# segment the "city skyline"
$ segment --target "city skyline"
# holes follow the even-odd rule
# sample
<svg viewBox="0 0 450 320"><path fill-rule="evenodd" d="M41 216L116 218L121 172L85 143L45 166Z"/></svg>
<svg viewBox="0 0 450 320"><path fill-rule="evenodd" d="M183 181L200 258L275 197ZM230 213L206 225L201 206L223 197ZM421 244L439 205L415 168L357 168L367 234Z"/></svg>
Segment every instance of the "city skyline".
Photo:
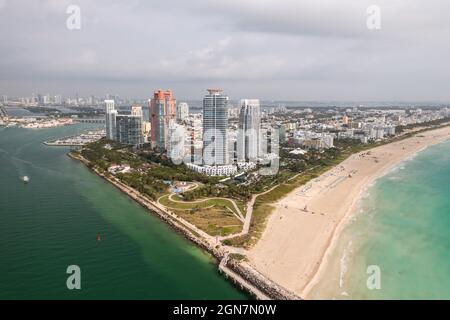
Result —
<svg viewBox="0 0 450 320"><path fill-rule="evenodd" d="M366 25L370 1L321 1L321 7L311 1L229 1L225 3L214 1L193 1L189 3L177 0L162 3L78 0L74 3L67 1L41 1L37 2L15 1L0 1L0 33L2 37L0 67L0 91L12 97L24 96L29 92L57 91L64 95L72 95L76 92L87 97L94 92L121 92L122 96L145 98L149 88L161 87L170 88L185 99L198 99L197 93L206 87L216 86L226 88L229 95L234 97L253 96L262 100L319 101L450 101L450 94L446 88L450 75L445 58L450 50L446 41L449 23L443 13L450 4L442 0L398 2L384 0L376 2L381 11L381 29L369 30ZM81 11L81 29L67 30L67 7L72 4L78 5ZM160 21L174 21L169 26ZM114 50L110 51L110 43L116 44Z"/></svg>
<svg viewBox="0 0 450 320"><path fill-rule="evenodd" d="M25 102L31 103L33 99L37 104L41 100L40 104L45 104L45 100L49 98L49 104L64 104L69 102L73 104L77 98L81 102L85 102L89 103L93 99L96 101L92 104L102 104L106 100L124 101L132 103L139 101L147 106L147 102L152 99L152 94L147 94L143 96L124 96L120 94L100 93L81 95L74 93L65 95L57 93L50 93L42 94L37 91L37 93L33 92L27 93L21 96L14 96L10 95L6 92L0 92L1 96L0 102L8 103L21 102L22 99ZM257 98L264 103L296 103L315 104L329 104L331 107L333 103L345 104L348 106L361 103L384 104L387 106L394 106L397 104L401 104L405 105L409 104L413 106L416 104L423 105L443 105L450 104L450 100L446 101L432 100L331 100L327 99L309 100L302 99L298 100L280 99L267 99ZM197 102L202 103L204 89L212 86L208 86L200 88L193 98L180 97L176 100L183 103L192 102ZM240 96L230 97L230 102L239 104L241 99ZM150 92L154 89L150 88L146 91ZM167 89L174 92L171 88ZM358 106L365 107L363 104ZM193 107L201 107L200 105ZM384 105L376 105L379 107ZM305 105L299 107L305 107Z"/></svg>
<svg viewBox="0 0 450 320"><path fill-rule="evenodd" d="M162 314L170 318L266 317L285 318L309 300L450 300L450 182L450 65L447 60L450 50L449 1L441 0L161 0L0 0L0 194L0 300L146 301L150 316Z"/></svg>

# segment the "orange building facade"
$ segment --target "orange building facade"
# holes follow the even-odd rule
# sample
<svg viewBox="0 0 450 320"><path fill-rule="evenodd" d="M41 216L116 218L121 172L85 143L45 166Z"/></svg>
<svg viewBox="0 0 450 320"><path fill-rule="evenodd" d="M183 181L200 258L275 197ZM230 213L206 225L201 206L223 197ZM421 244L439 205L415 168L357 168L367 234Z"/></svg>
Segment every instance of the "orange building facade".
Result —
<svg viewBox="0 0 450 320"><path fill-rule="evenodd" d="M152 147L162 150L167 150L168 142L168 129L171 122L175 120L176 116L175 111L175 106L176 102L174 98L171 90L156 90L153 97L150 102L149 108L150 108L151 136Z"/></svg>

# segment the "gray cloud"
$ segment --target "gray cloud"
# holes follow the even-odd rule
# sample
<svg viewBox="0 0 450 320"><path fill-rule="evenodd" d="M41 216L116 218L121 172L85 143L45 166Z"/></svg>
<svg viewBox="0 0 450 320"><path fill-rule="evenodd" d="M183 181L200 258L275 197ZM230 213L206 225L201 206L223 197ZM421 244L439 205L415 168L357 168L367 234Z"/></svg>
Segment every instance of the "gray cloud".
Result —
<svg viewBox="0 0 450 320"><path fill-rule="evenodd" d="M448 58L450 51L450 22L445 15L450 6L446 0L380 0L376 1L326 0L231 0L225 1L207 0L124 1L114 0L13 0L0 0L0 92L15 96L29 95L33 91L69 94L102 94L108 92L118 93L123 96L148 97L155 88L171 87L179 99L200 98L205 88L211 86L222 86L235 99L247 96L265 99L306 100L434 100L450 101L450 93L446 86L450 77ZM66 27L66 9L69 4L77 4L81 8L82 28L78 31L69 31ZM366 8L372 4L379 5L382 11L382 27L380 31L367 30L366 25Z"/></svg>

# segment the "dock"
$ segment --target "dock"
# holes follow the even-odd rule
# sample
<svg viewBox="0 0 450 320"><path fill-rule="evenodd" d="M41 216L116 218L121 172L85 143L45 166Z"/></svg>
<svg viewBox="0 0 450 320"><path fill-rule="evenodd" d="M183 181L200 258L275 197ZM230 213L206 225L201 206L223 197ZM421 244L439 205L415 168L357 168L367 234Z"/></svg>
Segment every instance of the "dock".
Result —
<svg viewBox="0 0 450 320"><path fill-rule="evenodd" d="M219 272L223 273L228 279L233 281L234 284L240 286L242 290L244 290L248 292L254 296L259 300L272 300L268 296L243 278L238 274L227 267L227 263L229 258L229 254L226 254L219 264Z"/></svg>
<svg viewBox="0 0 450 320"><path fill-rule="evenodd" d="M99 130L95 131L89 131L78 135L61 138L56 139L43 142L45 145L50 146L73 147L80 147L85 145L99 140L105 136L105 130Z"/></svg>

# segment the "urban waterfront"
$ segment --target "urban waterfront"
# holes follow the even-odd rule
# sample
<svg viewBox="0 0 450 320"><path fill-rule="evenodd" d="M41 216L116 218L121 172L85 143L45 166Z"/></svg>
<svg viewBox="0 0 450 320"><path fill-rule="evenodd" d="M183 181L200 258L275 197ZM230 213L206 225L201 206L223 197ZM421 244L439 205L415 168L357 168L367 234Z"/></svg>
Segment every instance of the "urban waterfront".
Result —
<svg viewBox="0 0 450 320"><path fill-rule="evenodd" d="M0 186L0 251L2 262L0 266L0 299L7 299L245 299L249 297L237 289L219 274L213 259L126 196L88 170L85 166L67 157L68 148L54 148L43 145L45 140L77 134L91 126L75 125L35 131L17 128L0 128L0 174L2 182ZM66 270L69 265L78 265L81 269L81 290L68 290L66 286L67 275ZM30 177L30 183L25 185L21 179L24 175Z"/></svg>

